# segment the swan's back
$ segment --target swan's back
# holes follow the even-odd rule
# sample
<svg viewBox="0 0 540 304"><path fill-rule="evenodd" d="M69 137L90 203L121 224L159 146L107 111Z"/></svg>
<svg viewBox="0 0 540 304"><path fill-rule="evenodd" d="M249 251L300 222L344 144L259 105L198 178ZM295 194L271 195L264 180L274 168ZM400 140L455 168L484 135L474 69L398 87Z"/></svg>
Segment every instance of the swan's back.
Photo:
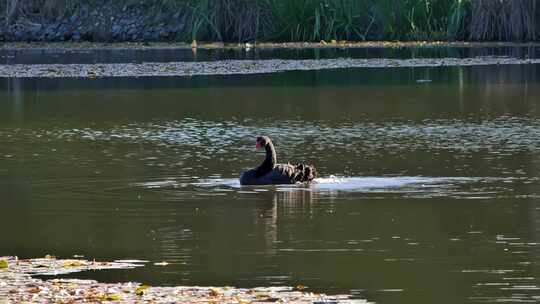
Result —
<svg viewBox="0 0 540 304"><path fill-rule="evenodd" d="M240 183L243 185L254 185L277 184L291 184L307 182L311 182L316 176L316 168L310 165L300 164L292 165L294 164L278 164L271 170L261 176L257 176L257 172L254 168L243 173L240 177Z"/></svg>
<svg viewBox="0 0 540 304"><path fill-rule="evenodd" d="M311 165L301 164L277 164L274 169L274 171L277 171L283 178L287 178L292 183L296 183L311 182L317 175L315 167Z"/></svg>

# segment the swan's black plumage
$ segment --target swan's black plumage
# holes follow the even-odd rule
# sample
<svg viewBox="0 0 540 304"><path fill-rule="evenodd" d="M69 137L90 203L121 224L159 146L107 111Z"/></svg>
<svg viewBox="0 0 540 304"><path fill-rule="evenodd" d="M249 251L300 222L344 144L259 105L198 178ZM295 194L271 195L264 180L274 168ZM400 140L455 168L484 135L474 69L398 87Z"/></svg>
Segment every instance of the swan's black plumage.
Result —
<svg viewBox="0 0 540 304"><path fill-rule="evenodd" d="M240 177L240 184L245 185L283 184L292 184L306 182L311 182L316 176L316 170L314 166L302 164L277 164L277 159L275 149L273 144L269 137L265 136L257 137L256 144L257 149L265 147L266 155L265 159L261 165L245 172Z"/></svg>

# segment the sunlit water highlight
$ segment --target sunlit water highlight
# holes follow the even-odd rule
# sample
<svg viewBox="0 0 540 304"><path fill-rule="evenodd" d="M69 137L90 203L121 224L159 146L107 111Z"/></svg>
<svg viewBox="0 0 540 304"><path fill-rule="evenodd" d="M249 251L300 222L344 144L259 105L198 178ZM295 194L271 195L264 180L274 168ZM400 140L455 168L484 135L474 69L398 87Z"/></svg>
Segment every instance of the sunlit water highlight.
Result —
<svg viewBox="0 0 540 304"><path fill-rule="evenodd" d="M307 140L312 140L321 145L336 146L350 146L357 141L365 141L372 148L385 147L404 149L419 148L428 144L431 148L475 151L480 149L499 150L513 150L517 149L530 150L540 148L540 120L532 118L504 116L493 119L479 120L446 119L426 120L419 122L396 120L382 123L367 120L362 122L343 122L339 124L325 121L310 122L289 120L273 121L262 121L262 125L254 125L252 121L203 121L189 118L177 121L116 126L106 130L88 129L56 130L54 135L64 138L77 138L89 140L114 140L147 141L169 145L182 145L203 146L208 152L221 152L224 148L242 141L251 140L255 134L269 134L286 144L285 148L303 145Z"/></svg>
<svg viewBox="0 0 540 304"><path fill-rule="evenodd" d="M538 177L531 174L527 165L509 166L508 160L516 153L527 154L540 150L540 121L534 118L503 117L483 120L442 119L417 122L396 120L382 123L374 121L336 123L327 121L312 123L290 120L267 122L257 125L248 120L207 121L188 118L177 121L143 123L111 126L104 128L0 129L0 133L6 144L28 143L57 144L61 148L42 149L29 155L23 150L6 153L0 156L4 161L15 162L23 157L42 161L51 160L84 168L93 168L95 178L35 179L32 183L37 187L50 189L49 195L71 193L79 197L92 194L103 198L110 197L124 199L122 193L133 187L138 191L161 190L163 195L158 200L173 201L188 197L222 196L229 192L246 193L306 191L320 197L408 197L427 198L440 197L478 199L498 197L531 198L539 197L539 193L522 193L513 189L538 183ZM244 170L257 165L263 156L253 150L253 134L270 134L277 144L278 159L289 159L313 163L323 175L310 185L303 185L260 187L240 187L237 176ZM101 165L159 168L175 168L176 174L169 179L151 176L144 180L120 179L99 177L109 170ZM383 170L371 168L380 157L391 157L399 159L416 158L419 152L446 168L442 170L448 176L425 176L431 173L441 174L441 170L430 172L430 168L389 166ZM97 145L97 153L83 157L63 144L73 142ZM482 153L482 159L491 164L487 170L476 170L468 160L478 153ZM327 172L336 165L343 167L350 172ZM132 148L126 153L124 146L144 145L144 149ZM360 171L355 163L360 160L366 163ZM383 176L372 176L373 171Z"/></svg>
<svg viewBox="0 0 540 304"><path fill-rule="evenodd" d="M426 198L442 197L466 199L486 199L505 195L505 188L496 188L495 185L502 183L517 185L525 180L517 178L473 177L409 177L405 176L391 177L342 177L330 176L317 178L311 183L284 185L263 185L251 186L241 185L238 178L209 178L190 183L184 183L173 180L153 181L137 183L131 185L137 188L150 189L175 189L179 191L196 188L200 190L200 195L217 195L232 192L248 194L275 192L308 192L315 196L332 196L336 198L341 195L349 197L353 195L370 195L377 194L381 197L405 197Z"/></svg>

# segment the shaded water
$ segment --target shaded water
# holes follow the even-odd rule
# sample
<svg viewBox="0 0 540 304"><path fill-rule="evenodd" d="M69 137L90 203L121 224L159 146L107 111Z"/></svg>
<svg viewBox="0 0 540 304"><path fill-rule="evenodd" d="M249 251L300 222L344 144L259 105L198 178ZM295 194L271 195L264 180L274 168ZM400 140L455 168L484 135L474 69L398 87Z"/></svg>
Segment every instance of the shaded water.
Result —
<svg viewBox="0 0 540 304"><path fill-rule="evenodd" d="M154 62L197 61L236 59L309 59L346 58L432 58L451 57L462 58L484 56L510 56L518 58L539 58L540 50L535 46L527 46L525 47L487 47L483 48L471 47L421 47L384 48L376 47L365 48L319 49L252 49L248 50L242 49L199 49L194 52L190 49L116 49L99 49L95 50L77 49L0 49L0 64L32 64L55 63L67 64L76 63L131 63Z"/></svg>
<svg viewBox="0 0 540 304"><path fill-rule="evenodd" d="M344 292L379 303L458 303L538 301L539 291L540 156L539 69L537 65L524 66L329 70L244 76L212 76L185 78L64 79L0 79L0 192L2 213L0 255L39 256L50 254L66 257L79 254L98 259L139 259L152 261L142 269L80 274L84 277L108 281L136 280L155 285L235 285L241 287L265 285L302 285L327 293ZM317 182L308 186L272 186L240 187L236 179L240 172L257 164L264 155L254 152L254 135L271 135L278 149L278 160L315 163L321 175ZM152 262L169 261L169 266L152 266ZM430 83L417 83L417 79L432 79Z"/></svg>

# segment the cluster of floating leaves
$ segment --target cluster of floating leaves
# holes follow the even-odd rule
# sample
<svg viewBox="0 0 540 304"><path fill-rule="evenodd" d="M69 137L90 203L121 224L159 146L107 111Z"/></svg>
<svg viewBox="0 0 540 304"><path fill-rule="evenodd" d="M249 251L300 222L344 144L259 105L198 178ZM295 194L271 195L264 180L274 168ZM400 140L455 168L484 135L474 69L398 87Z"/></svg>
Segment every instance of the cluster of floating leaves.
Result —
<svg viewBox="0 0 540 304"><path fill-rule="evenodd" d="M395 59L382 58L368 59L339 58L335 59L301 60L285 60L281 59L261 60L224 60L201 62L170 62L162 63L156 62L134 63L86 64L22 64L0 65L0 77L45 77L49 78L64 77L86 77L90 78L103 77L169 76L216 75L250 74L271 73L298 70L314 70L352 68L420 67L461 66L496 65L523 64L533 64L540 63L540 59L521 59L509 57L482 57L467 58L429 58Z"/></svg>
<svg viewBox="0 0 540 304"><path fill-rule="evenodd" d="M0 302L15 303L27 302L34 303L77 303L81 302L98 303L214 303L266 303L270 302L281 303L367 303L363 300L351 300L348 295L329 296L304 291L305 286L289 287L263 287L250 289L227 287L200 287L196 286L154 287L132 282L124 283L102 283L92 280L68 279L52 279L48 280L32 277L32 275L52 275L65 274L89 270L126 269L142 266L141 261L129 261L99 262L80 259L57 259L51 255L44 258L30 259L19 259L15 257L0 257Z"/></svg>

